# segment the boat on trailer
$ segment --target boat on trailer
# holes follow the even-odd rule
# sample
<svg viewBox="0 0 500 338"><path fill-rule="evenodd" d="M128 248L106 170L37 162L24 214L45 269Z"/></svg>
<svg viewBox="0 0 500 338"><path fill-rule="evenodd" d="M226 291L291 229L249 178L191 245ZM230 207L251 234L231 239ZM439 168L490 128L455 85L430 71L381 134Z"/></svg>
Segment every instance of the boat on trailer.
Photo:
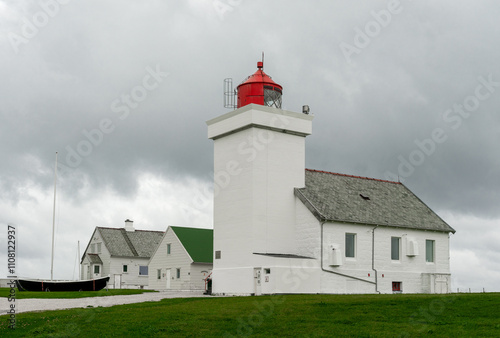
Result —
<svg viewBox="0 0 500 338"><path fill-rule="evenodd" d="M106 287L110 277L109 276L100 278L87 280L69 281L42 280L32 279L17 279L16 282L17 289L20 291L45 291L49 292L66 291L97 291L101 290Z"/></svg>

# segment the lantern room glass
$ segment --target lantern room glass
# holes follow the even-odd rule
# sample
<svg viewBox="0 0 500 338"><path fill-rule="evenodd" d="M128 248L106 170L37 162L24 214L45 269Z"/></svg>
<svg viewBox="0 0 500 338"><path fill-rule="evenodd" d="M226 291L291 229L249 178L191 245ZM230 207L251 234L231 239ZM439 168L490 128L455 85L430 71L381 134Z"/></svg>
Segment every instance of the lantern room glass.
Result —
<svg viewBox="0 0 500 338"><path fill-rule="evenodd" d="M265 86L264 89L264 105L267 106L281 109L282 101L282 93L276 90L269 86ZM266 88L266 87L270 87L271 88Z"/></svg>

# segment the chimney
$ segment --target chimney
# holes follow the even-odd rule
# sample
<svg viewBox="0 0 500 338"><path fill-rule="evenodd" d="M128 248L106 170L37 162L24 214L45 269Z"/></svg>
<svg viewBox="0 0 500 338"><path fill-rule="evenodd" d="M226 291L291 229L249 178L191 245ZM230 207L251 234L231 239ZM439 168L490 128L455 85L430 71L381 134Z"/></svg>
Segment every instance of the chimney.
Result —
<svg viewBox="0 0 500 338"><path fill-rule="evenodd" d="M134 226L133 225L133 221L128 219L125 220L125 225L124 229L129 232L134 232L135 230Z"/></svg>

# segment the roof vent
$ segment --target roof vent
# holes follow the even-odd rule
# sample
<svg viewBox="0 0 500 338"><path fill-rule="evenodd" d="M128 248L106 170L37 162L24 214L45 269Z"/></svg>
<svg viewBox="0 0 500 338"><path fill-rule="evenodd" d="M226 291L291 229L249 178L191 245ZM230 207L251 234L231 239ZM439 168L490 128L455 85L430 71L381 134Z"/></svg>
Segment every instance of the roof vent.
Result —
<svg viewBox="0 0 500 338"><path fill-rule="evenodd" d="M371 199L367 196L365 196L361 194L358 195L365 200L369 200Z"/></svg>

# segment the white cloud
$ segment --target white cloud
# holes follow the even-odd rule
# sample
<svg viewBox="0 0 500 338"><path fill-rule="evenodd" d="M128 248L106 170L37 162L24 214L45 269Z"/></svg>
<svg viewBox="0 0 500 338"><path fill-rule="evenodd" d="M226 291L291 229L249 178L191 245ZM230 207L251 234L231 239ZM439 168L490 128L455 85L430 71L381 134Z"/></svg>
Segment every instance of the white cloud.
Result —
<svg viewBox="0 0 500 338"><path fill-rule="evenodd" d="M478 292L484 288L487 291L499 291L500 271L500 248L498 244L500 240L500 234L498 230L500 223L500 219L488 219L470 215L464 215L448 212L442 212L441 215L457 232L450 237L450 250L452 278L453 289L467 290L470 288L474 291Z"/></svg>
<svg viewBox="0 0 500 338"><path fill-rule="evenodd" d="M148 173L143 173L138 178L138 190L135 197L121 196L111 189L105 188L97 195L93 194L87 181L83 190L89 195L85 196L83 204L68 202L64 193L57 195L56 222L56 243L54 263L54 279L72 279L77 253L77 243L80 241L82 255L96 226L120 228L124 226L125 219L133 219L135 229L166 231L167 226L172 225L212 228L212 204L210 196L206 196L202 203L196 203L193 197L206 189L207 183L193 178L184 178L178 181L168 179ZM3 212L2 222L17 225L17 248L18 252L17 267L19 276L43 278L50 278L50 260L52 227L53 191L49 189L42 190L39 186L28 186L29 198L22 198L16 208L12 208L10 212ZM0 253L0 262L8 262L4 249ZM6 225L0 236L3 243L7 232ZM2 275L6 275L2 269Z"/></svg>

